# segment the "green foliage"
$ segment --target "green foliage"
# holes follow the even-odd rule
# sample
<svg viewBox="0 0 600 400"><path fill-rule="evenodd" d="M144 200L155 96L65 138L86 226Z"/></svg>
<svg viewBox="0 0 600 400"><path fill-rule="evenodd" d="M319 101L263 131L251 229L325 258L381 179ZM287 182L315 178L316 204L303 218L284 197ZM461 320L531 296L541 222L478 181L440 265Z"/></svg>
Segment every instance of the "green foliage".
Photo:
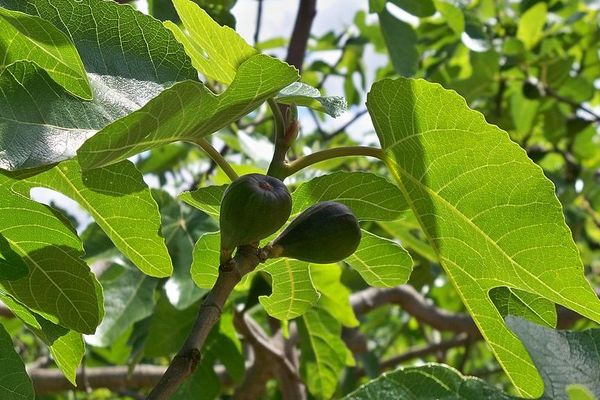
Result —
<svg viewBox="0 0 600 400"><path fill-rule="evenodd" d="M103 0L0 0L0 223L0 398L31 399L35 392L25 370L62 375L73 384L83 361L86 369L119 366L148 372L147 364L166 365L180 349L200 312L209 322L197 368L175 394L174 399L250 396L282 399L288 390L307 391L310 398L397 398L516 399L511 395L548 398L591 399L600 397L597 329L577 332L600 320L600 303L591 286L600 286L599 104L600 47L597 6L578 0L534 1L372 0L342 27L308 35L305 63L298 69L258 50L281 56L289 39L278 35L251 46L235 30L236 0L149 0L147 16L135 9L139 2ZM268 171L289 186L291 202L273 212L245 209L250 197L240 195L231 212L222 201L232 177ZM313 221L303 232L306 243L288 239L284 247L301 249L276 259L278 230L287 238L304 211L324 202L336 202L352 220L350 237L333 228L341 219ZM262 233L221 271L220 243L244 217ZM123 397L117 390L99 389L85 395L91 399ZM257 265L234 286L235 270L250 260ZM278 18L267 1L263 5L263 26ZM228 292L227 302L200 306ZM143 381L133 394L147 396ZM250 332L238 323L253 320ZM54 400L70 394L39 395ZM553 331L558 324L574 331ZM262 223L277 216L274 226Z"/></svg>
<svg viewBox="0 0 600 400"><path fill-rule="evenodd" d="M485 122L481 115L469 109L461 98L437 85L418 80L382 80L375 84L368 98L368 107L386 155L386 162L451 280L456 286L463 301L511 379L522 392L533 396L541 394L542 383L522 344L511 335L488 295L490 288L508 286L537 295L570 308L600 323L600 302L583 275L580 260L551 184L518 146L511 142L504 132Z"/></svg>
<svg viewBox="0 0 600 400"><path fill-rule="evenodd" d="M347 352L344 342L340 339L341 327L339 322L324 310L317 306L305 312L299 325L299 334L301 338L302 363L301 372L306 381L309 390L316 398L323 399L331 398L335 392L338 377L348 361Z"/></svg>
<svg viewBox="0 0 600 400"><path fill-rule="evenodd" d="M48 21L72 40L87 72L93 98L91 102L82 102L72 97L42 69L28 62L11 64L0 72L0 108L2 116L12 116L0 118L0 168L7 169L28 168L49 164L71 158L82 143L96 132L111 122L139 108L171 82L186 79L196 79L196 73L182 47L159 22L136 11L131 7L123 7L109 1L95 0L84 2L73 0L50 1L46 0L1 0L0 6L28 13ZM121 46L120 32L127 32L127 46Z"/></svg>
<svg viewBox="0 0 600 400"><path fill-rule="evenodd" d="M192 63L197 70L208 78L227 84L232 83L241 64L252 56L256 54L256 50L250 46L233 30L227 26L221 26L212 19L209 14L191 0L173 0L174 5L186 31L186 34L176 25L170 21L165 22L165 26L172 31L175 37L181 42L192 59Z"/></svg>
<svg viewBox="0 0 600 400"><path fill-rule="evenodd" d="M34 393L32 383L25 370L25 366L17 353L15 352L11 338L0 324L0 349L2 364L0 378L0 393L4 399L11 400L23 400L34 399Z"/></svg>
<svg viewBox="0 0 600 400"><path fill-rule="evenodd" d="M5 9L0 9L0 28L3 32L0 56L2 56L3 62L0 68L1 70L15 61L24 60L32 61L49 73L50 77L71 93L85 100L92 100L92 95L88 79L81 60L74 45L68 37L49 22L39 17Z"/></svg>
<svg viewBox="0 0 600 400"><path fill-rule="evenodd" d="M210 134L226 126L247 114L283 88L298 79L296 71L285 63L264 55L254 55L240 65L239 71L231 85L225 92L217 96L203 85L197 82L187 81L176 84L155 97L139 110L107 126L85 143L78 151L80 162L85 169L99 167L120 161L147 150L176 141L194 141Z"/></svg>
<svg viewBox="0 0 600 400"><path fill-rule="evenodd" d="M567 399L568 386L572 384L580 384L592 393L600 394L600 329L592 329L580 332L558 331L540 326L515 317L510 316L506 320L508 325L524 343L544 382L544 399Z"/></svg>
<svg viewBox="0 0 600 400"><path fill-rule="evenodd" d="M322 96L318 89L301 82L295 82L285 88L283 88L275 98L279 104L293 104L308 107L325 113L333 117L337 117L344 113L347 109L345 98L338 96Z"/></svg>
<svg viewBox="0 0 600 400"><path fill-rule="evenodd" d="M450 398L460 400L480 399L501 400L516 399L503 393L498 389L479 379L461 376L457 370L438 364L429 364L424 366L401 368L395 371L387 373L363 386L343 399L348 400L360 400L390 398L416 398L426 400L431 399Z"/></svg>

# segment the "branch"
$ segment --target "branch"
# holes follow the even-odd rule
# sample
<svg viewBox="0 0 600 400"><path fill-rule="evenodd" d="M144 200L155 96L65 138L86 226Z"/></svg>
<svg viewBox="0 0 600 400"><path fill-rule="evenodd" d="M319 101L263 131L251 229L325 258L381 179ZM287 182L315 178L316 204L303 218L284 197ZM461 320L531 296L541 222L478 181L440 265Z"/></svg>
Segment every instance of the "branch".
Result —
<svg viewBox="0 0 600 400"><path fill-rule="evenodd" d="M383 371L393 368L400 364L416 358L419 358L440 352L444 352L450 349L468 344L481 339L482 338L473 338L466 334L460 334L450 340L416 347L410 348L403 353L389 358L382 361L379 365L380 370ZM360 377L366 375L366 371L362 368L355 371L355 376Z"/></svg>
<svg viewBox="0 0 600 400"><path fill-rule="evenodd" d="M480 336L479 331L470 316L466 314L455 314L438 308L433 305L428 303L426 299L411 286L407 285L402 285L391 288L369 288L352 294L350 298L350 302L355 313L359 315L367 313L372 310L386 304L395 304L400 305L402 309L414 317L421 322L425 323L438 330L459 333L466 333L476 336Z"/></svg>
<svg viewBox="0 0 600 400"><path fill-rule="evenodd" d="M256 25L254 35L254 47L256 47L259 41L260 32L261 28L262 21L263 1L264 0L258 0L257 12L256 19Z"/></svg>
<svg viewBox="0 0 600 400"><path fill-rule="evenodd" d="M86 377L89 383L89 387L93 389L106 388L112 391L125 390L135 388L149 388L154 386L160 379L166 370L166 367L148 364L138 364L133 371L130 371L128 366L94 367L90 367L86 368ZM36 394L47 394L76 389L83 389L83 377L79 371L77 378L78 388L75 387L66 379L61 371L57 369L31 368L28 365L28 373L33 383ZM222 365L216 365L215 372L224 386L230 386L234 383Z"/></svg>
<svg viewBox="0 0 600 400"><path fill-rule="evenodd" d="M552 88L545 86L543 88L548 96L582 111L588 114L592 117L594 122L600 122L600 115L591 110L587 108L581 104L568 98L558 94Z"/></svg>
<svg viewBox="0 0 600 400"><path fill-rule="evenodd" d="M252 346L255 356L255 363L259 362L258 368L263 370L263 374L252 370L247 372L242 385L236 392L234 400L257 399L264 389L264 385L269 377L273 376L277 377L282 395L284 400L301 400L307 398L302 381L294 365L290 362L280 344L276 342L276 338L270 338L255 321L245 314L236 313L234 317L234 324L237 330ZM258 374L259 380L254 380ZM253 394L251 397L249 393Z"/></svg>
<svg viewBox="0 0 600 400"><path fill-rule="evenodd" d="M300 0L299 6L293 31L288 49L286 60L287 63L296 67L301 72L303 64L308 41L314 18L316 15L316 0Z"/></svg>
<svg viewBox="0 0 600 400"><path fill-rule="evenodd" d="M171 398L178 388L196 369L201 357L201 350L208 335L220 317L226 301L234 288L245 274L253 270L261 261L258 250L250 246L243 246L238 248L237 252L234 258L225 264L220 266L217 280L201 306L199 313L192 329L185 343L174 358L160 381L148 396L148 400L166 400Z"/></svg>
<svg viewBox="0 0 600 400"><path fill-rule="evenodd" d="M474 338L480 337L481 335L471 316L463 313L454 313L441 309L430 303L410 285L402 285L390 288L370 288L351 294L350 301L355 313L360 316L386 304L397 304L405 311L421 322L426 324L438 330L459 333L465 333ZM578 313L560 306L557 313L558 320L557 329L566 329L582 318ZM600 298L600 291L596 290L597 294ZM359 341L355 338L351 342Z"/></svg>

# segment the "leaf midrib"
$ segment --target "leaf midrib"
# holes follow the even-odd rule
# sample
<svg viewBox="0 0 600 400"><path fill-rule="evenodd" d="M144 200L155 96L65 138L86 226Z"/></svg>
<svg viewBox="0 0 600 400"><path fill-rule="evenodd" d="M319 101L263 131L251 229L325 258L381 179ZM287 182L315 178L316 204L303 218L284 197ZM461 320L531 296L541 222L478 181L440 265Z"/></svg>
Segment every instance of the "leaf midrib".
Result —
<svg viewBox="0 0 600 400"><path fill-rule="evenodd" d="M104 223L107 228L111 231L114 236L118 237L127 248L131 250L144 261L147 267L156 272L160 274L161 272L158 268L154 267L152 263L142 254L133 247L129 245L127 241L115 230L112 227L104 218L80 193L76 186L74 186L67 176L66 176L60 168L57 168L57 172L63 179L68 186L74 191L75 195L85 206L93 215Z"/></svg>
<svg viewBox="0 0 600 400"><path fill-rule="evenodd" d="M399 172L439 201L447 208L470 226L503 255L511 264L556 295L568 305L573 303L544 282L539 278L528 271L510 256L490 237L476 224L472 221L458 209L437 193L414 177L394 161L387 157L389 162L392 162ZM442 256L440 251L429 232L427 232L431 245L441 257ZM408 201L420 222L422 227L425 227L420 218L418 211L410 198ZM578 306L593 314L600 316L594 311L578 304ZM410 197L402 186L402 190L406 197Z"/></svg>

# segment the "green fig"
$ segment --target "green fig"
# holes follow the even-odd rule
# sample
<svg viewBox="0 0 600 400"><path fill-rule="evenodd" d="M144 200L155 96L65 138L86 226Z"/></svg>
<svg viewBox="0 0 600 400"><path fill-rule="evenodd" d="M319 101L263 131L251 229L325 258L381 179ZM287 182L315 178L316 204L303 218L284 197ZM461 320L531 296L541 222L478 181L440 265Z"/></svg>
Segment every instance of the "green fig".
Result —
<svg viewBox="0 0 600 400"><path fill-rule="evenodd" d="M220 212L221 250L222 260L227 260L235 248L242 245L254 244L274 233L286 222L290 215L292 206L291 196L285 184L276 178L259 174L248 174L235 179L226 190L223 195Z"/></svg>
<svg viewBox="0 0 600 400"><path fill-rule="evenodd" d="M354 253L361 241L361 231L357 219L348 207L340 203L328 201L315 204L307 209L291 222L270 245L270 257L287 257L309 262L325 264L341 261Z"/></svg>

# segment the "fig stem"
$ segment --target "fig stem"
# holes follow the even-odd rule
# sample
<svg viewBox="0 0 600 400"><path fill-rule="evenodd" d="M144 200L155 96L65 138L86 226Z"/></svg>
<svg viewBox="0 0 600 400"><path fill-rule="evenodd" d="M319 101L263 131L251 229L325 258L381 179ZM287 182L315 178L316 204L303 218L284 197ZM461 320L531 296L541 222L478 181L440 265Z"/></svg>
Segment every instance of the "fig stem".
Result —
<svg viewBox="0 0 600 400"><path fill-rule="evenodd" d="M240 281L244 275L252 271L262 260L257 248L250 246L240 246L233 259L220 267L217 279L211 290L202 303L195 322L185 342L177 354L173 359L161 379L148 396L147 400L166 400L171 398L178 388L196 369L200 361L202 353L202 348L210 332L219 319L226 302L234 288Z"/></svg>
<svg viewBox="0 0 600 400"><path fill-rule="evenodd" d="M377 158L384 161L384 151L379 148L364 146L346 146L344 147L334 148L322 150L299 158L289 163L286 167L286 173L285 177L289 176L305 168L314 164L336 158L352 156L365 156Z"/></svg>
<svg viewBox="0 0 600 400"><path fill-rule="evenodd" d="M286 155L291 143L291 141L286 140L287 123L282 111L282 106L278 105L274 99L268 99L267 102L270 108L274 118L274 142L275 146L273 156L266 175L272 176L281 180L285 177L285 170L287 166Z"/></svg>
<svg viewBox="0 0 600 400"><path fill-rule="evenodd" d="M238 178L238 174L235 172L231 166L219 152L204 138L199 138L193 142L205 151L210 158L221 168L230 179L232 181Z"/></svg>

